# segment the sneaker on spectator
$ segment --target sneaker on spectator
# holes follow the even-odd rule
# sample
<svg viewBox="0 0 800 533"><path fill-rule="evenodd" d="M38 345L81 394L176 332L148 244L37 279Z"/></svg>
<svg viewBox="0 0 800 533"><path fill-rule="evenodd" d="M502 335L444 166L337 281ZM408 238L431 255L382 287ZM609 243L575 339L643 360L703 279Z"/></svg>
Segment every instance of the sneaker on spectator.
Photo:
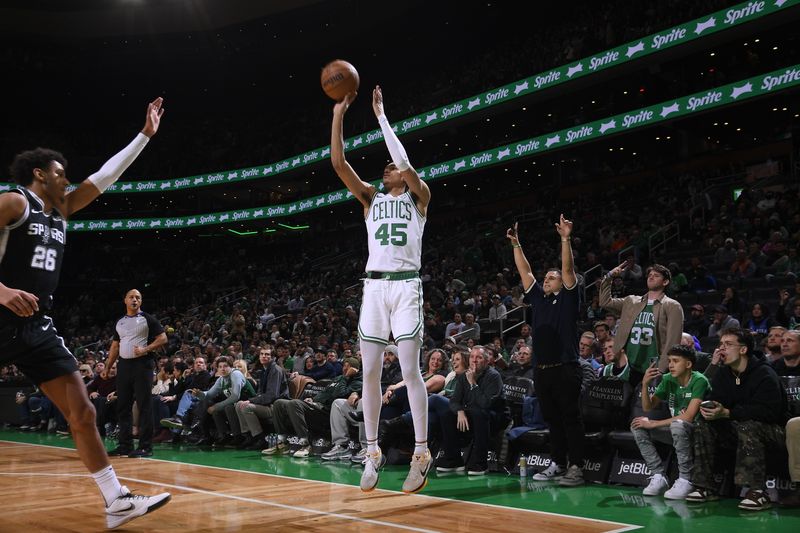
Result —
<svg viewBox="0 0 800 533"><path fill-rule="evenodd" d="M183 422L180 417L174 416L176 417L165 418L160 420L161 426L172 429L183 429Z"/></svg>
<svg viewBox="0 0 800 533"><path fill-rule="evenodd" d="M131 448L119 446L114 449L110 451L108 451L108 456L127 456L132 452Z"/></svg>
<svg viewBox="0 0 800 533"><path fill-rule="evenodd" d="M560 479L565 474L564 469L555 463L556 462L551 461L550 465L544 470L532 476L532 479L536 481L554 481Z"/></svg>
<svg viewBox="0 0 800 533"><path fill-rule="evenodd" d="M575 487L580 486L585 484L585 482L582 469L577 465L571 465L567 470L563 477L559 481L559 486L566 487Z"/></svg>
<svg viewBox="0 0 800 533"><path fill-rule="evenodd" d="M668 489L668 480L661 474L656 473L648 478L650 483L643 489L642 494L645 496L658 496Z"/></svg>
<svg viewBox="0 0 800 533"><path fill-rule="evenodd" d="M265 434L263 433L258 434L258 435L251 437L251 441L249 445L244 450L260 451L266 448Z"/></svg>
<svg viewBox="0 0 800 533"><path fill-rule="evenodd" d="M148 448L138 448L135 450L131 451L128 455L129 458L134 458L151 457L153 454L152 449Z"/></svg>
<svg viewBox="0 0 800 533"><path fill-rule="evenodd" d="M436 465L436 470L443 473L450 472L464 472L464 462L460 457L456 458L450 458L443 456L437 460Z"/></svg>
<svg viewBox="0 0 800 533"><path fill-rule="evenodd" d="M52 418L48 420L47 429L47 433L51 433L55 432L56 428L56 422L54 418Z"/></svg>
<svg viewBox="0 0 800 533"><path fill-rule="evenodd" d="M286 443L285 436L279 434L275 445L262 450L262 455L273 455L282 453L288 449L288 444Z"/></svg>
<svg viewBox="0 0 800 533"><path fill-rule="evenodd" d="M302 446L297 450L293 453L292 457L297 458L308 458L311 452L311 446L307 444Z"/></svg>
<svg viewBox="0 0 800 533"><path fill-rule="evenodd" d="M64 428L66 429L58 429L56 430L56 434L60 436L67 436L71 435L71 434L68 428Z"/></svg>
<svg viewBox="0 0 800 533"><path fill-rule="evenodd" d="M428 449L422 454L413 454L412 456L408 475L403 484L402 489L404 493L416 493L422 490L427 484L427 476L433 463L433 459Z"/></svg>
<svg viewBox="0 0 800 533"><path fill-rule="evenodd" d="M688 494L685 499L690 502L697 503L705 503L711 501L715 501L719 499L719 497L717 493L708 489L700 487L695 487L693 491Z"/></svg>
<svg viewBox="0 0 800 533"><path fill-rule="evenodd" d="M333 448L326 452L321 455L321 459L325 461L348 460L352 455L352 453L347 445L336 444Z"/></svg>
<svg viewBox="0 0 800 533"><path fill-rule="evenodd" d="M379 447L377 452L371 453L367 452L363 461L364 467L361 478L360 487L363 492L370 492L377 486L379 478L379 470L386 464L386 458Z"/></svg>
<svg viewBox="0 0 800 533"><path fill-rule="evenodd" d="M161 493L153 496L133 495L125 486L121 487L122 493L116 500L106 507L106 512L107 528L113 529L132 520L137 517L141 516L156 510L167 503L171 497L170 493Z"/></svg>
<svg viewBox="0 0 800 533"><path fill-rule="evenodd" d="M664 493L664 498L672 500L685 500L688 494L693 491L693 487L690 481L679 477L672 486L671 488Z"/></svg>
<svg viewBox="0 0 800 533"><path fill-rule="evenodd" d="M486 464L473 464L466 468L468 476L482 476L487 474L488 468Z"/></svg>
<svg viewBox="0 0 800 533"><path fill-rule="evenodd" d="M750 489L745 496L740 502L738 506L739 509L750 511L759 511L769 509L772 505L770 497L764 490L756 489Z"/></svg>
<svg viewBox="0 0 800 533"><path fill-rule="evenodd" d="M26 431L32 427L28 424L24 424L19 427L19 429L22 431Z"/></svg>
<svg viewBox="0 0 800 533"><path fill-rule="evenodd" d="M351 463L356 464L363 464L363 462L366 457L367 449L365 447L360 449L357 453L353 454L350 458Z"/></svg>

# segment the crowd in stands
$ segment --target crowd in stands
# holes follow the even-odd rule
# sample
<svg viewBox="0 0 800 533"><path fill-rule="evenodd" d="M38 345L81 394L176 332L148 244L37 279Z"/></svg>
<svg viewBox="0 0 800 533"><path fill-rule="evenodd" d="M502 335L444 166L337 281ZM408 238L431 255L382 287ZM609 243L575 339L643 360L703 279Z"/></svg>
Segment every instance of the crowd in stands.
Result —
<svg viewBox="0 0 800 533"><path fill-rule="evenodd" d="M358 322L360 258L349 254L334 270L275 269L268 281L253 276L253 285L238 293L234 283L221 299L185 301L182 312L176 307L151 310L167 327L168 345L159 357L152 393L154 424L162 429L153 442L262 450L267 455L291 452L296 457L321 456L323 460L361 460L364 439L359 404L361 385ZM671 259L669 293L681 303L685 314L682 343L691 349L690 366L706 372L719 368L718 345L741 326L752 344L747 359L770 365L781 375L789 376L797 365L796 332L800 316L800 287L795 247L800 239L800 217L797 188L747 189L735 200L726 194L707 193L710 204L704 219L693 220L686 207L668 199L657 184L628 203L611 193L602 215L591 210L578 211L573 246L579 273L599 264L596 277L582 276L584 299L579 346L586 393L596 380L619 380L652 388L655 376L648 372L631 372L625 351L613 347L621 316L600 305L599 280L604 279L613 297L644 292L645 266L653 260ZM527 379L533 392L532 339L507 243L498 237L507 221L502 218L460 225L463 240L454 241L446 230L454 224L453 220L430 228L423 268L425 328L422 367L430 398L429 407L433 441L450 460L471 434L477 459L468 470L478 476L488 470L485 451L496 445L492 439L508 425L538 428L536 419L523 419L503 397ZM108 319L91 324L68 319L84 306L94 304L90 293L80 302L64 302L56 321L79 360L102 435L115 435L114 373L101 377L111 332ZM399 450L393 460L403 461L405 437L410 436L410 417L395 348L388 346L384 360L381 440ZM69 432L64 420L41 393L18 398L26 430ZM648 235L673 219L684 229L672 253L647 249ZM537 271L557 263L556 246L548 246L531 226L530 257ZM493 415L468 425L456 412L478 402ZM220 254L212 266L220 272L249 272L235 256ZM487 392L472 399L464 375L468 367L481 369L477 386ZM761 492L750 497L750 508L762 508L769 503ZM732 398L712 392L711 397L731 409ZM717 438L712 431L702 445L711 454ZM3 381L15 380L16 369L7 366L2 373ZM666 489L666 478L658 478L651 491ZM302 257L286 256L286 264L303 264ZM636 211L631 207L649 204L659 208ZM441 469L460 467L443 459ZM753 266L738 270L742 257ZM611 268L625 258L625 270ZM529 225L538 223L535 211Z"/></svg>

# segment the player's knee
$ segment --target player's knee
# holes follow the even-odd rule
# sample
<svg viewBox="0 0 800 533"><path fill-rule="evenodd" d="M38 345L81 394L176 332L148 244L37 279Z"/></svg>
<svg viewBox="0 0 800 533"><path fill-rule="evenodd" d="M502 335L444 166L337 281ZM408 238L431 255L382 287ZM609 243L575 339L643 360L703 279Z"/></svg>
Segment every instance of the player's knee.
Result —
<svg viewBox="0 0 800 533"><path fill-rule="evenodd" d="M96 411L94 405L88 402L86 402L76 409L73 409L70 414L69 421L70 426L73 430L90 429L94 429L96 420Z"/></svg>

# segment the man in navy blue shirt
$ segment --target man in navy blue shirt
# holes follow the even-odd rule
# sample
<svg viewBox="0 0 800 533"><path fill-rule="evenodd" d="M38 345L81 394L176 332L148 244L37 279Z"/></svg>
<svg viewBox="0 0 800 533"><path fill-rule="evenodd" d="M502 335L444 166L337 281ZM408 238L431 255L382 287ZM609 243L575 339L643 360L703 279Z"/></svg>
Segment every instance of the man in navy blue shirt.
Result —
<svg viewBox="0 0 800 533"><path fill-rule="evenodd" d="M582 372L578 361L577 340L577 323L580 303L571 244L572 221L566 220L562 214L555 225L561 241L561 270L553 268L547 270L543 282L537 281L519 242L518 223L507 230L507 238L511 241L515 261L525 292L524 302L531 306L530 324L532 328L534 379L538 400L545 420L550 427L551 465L533 478L542 481L560 479L559 485L569 487L582 485L584 481L582 469L584 458L584 429L580 411L580 399Z"/></svg>

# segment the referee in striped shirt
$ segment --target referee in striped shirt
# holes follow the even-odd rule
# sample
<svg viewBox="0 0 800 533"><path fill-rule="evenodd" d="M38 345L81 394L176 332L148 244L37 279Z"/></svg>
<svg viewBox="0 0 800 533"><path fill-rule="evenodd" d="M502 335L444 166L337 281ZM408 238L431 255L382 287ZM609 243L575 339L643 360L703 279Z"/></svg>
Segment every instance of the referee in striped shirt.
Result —
<svg viewBox="0 0 800 533"><path fill-rule="evenodd" d="M119 432L117 449L108 452L110 456L146 457L152 455L153 420L151 399L155 362L151 353L167 343L167 336L159 321L148 313L141 311L142 295L138 290L132 289L125 294L126 314L117 321L114 335L105 369L111 368L118 357L117 370L117 401ZM137 449L133 449L132 426L132 409L134 397L139 407L139 443Z"/></svg>

